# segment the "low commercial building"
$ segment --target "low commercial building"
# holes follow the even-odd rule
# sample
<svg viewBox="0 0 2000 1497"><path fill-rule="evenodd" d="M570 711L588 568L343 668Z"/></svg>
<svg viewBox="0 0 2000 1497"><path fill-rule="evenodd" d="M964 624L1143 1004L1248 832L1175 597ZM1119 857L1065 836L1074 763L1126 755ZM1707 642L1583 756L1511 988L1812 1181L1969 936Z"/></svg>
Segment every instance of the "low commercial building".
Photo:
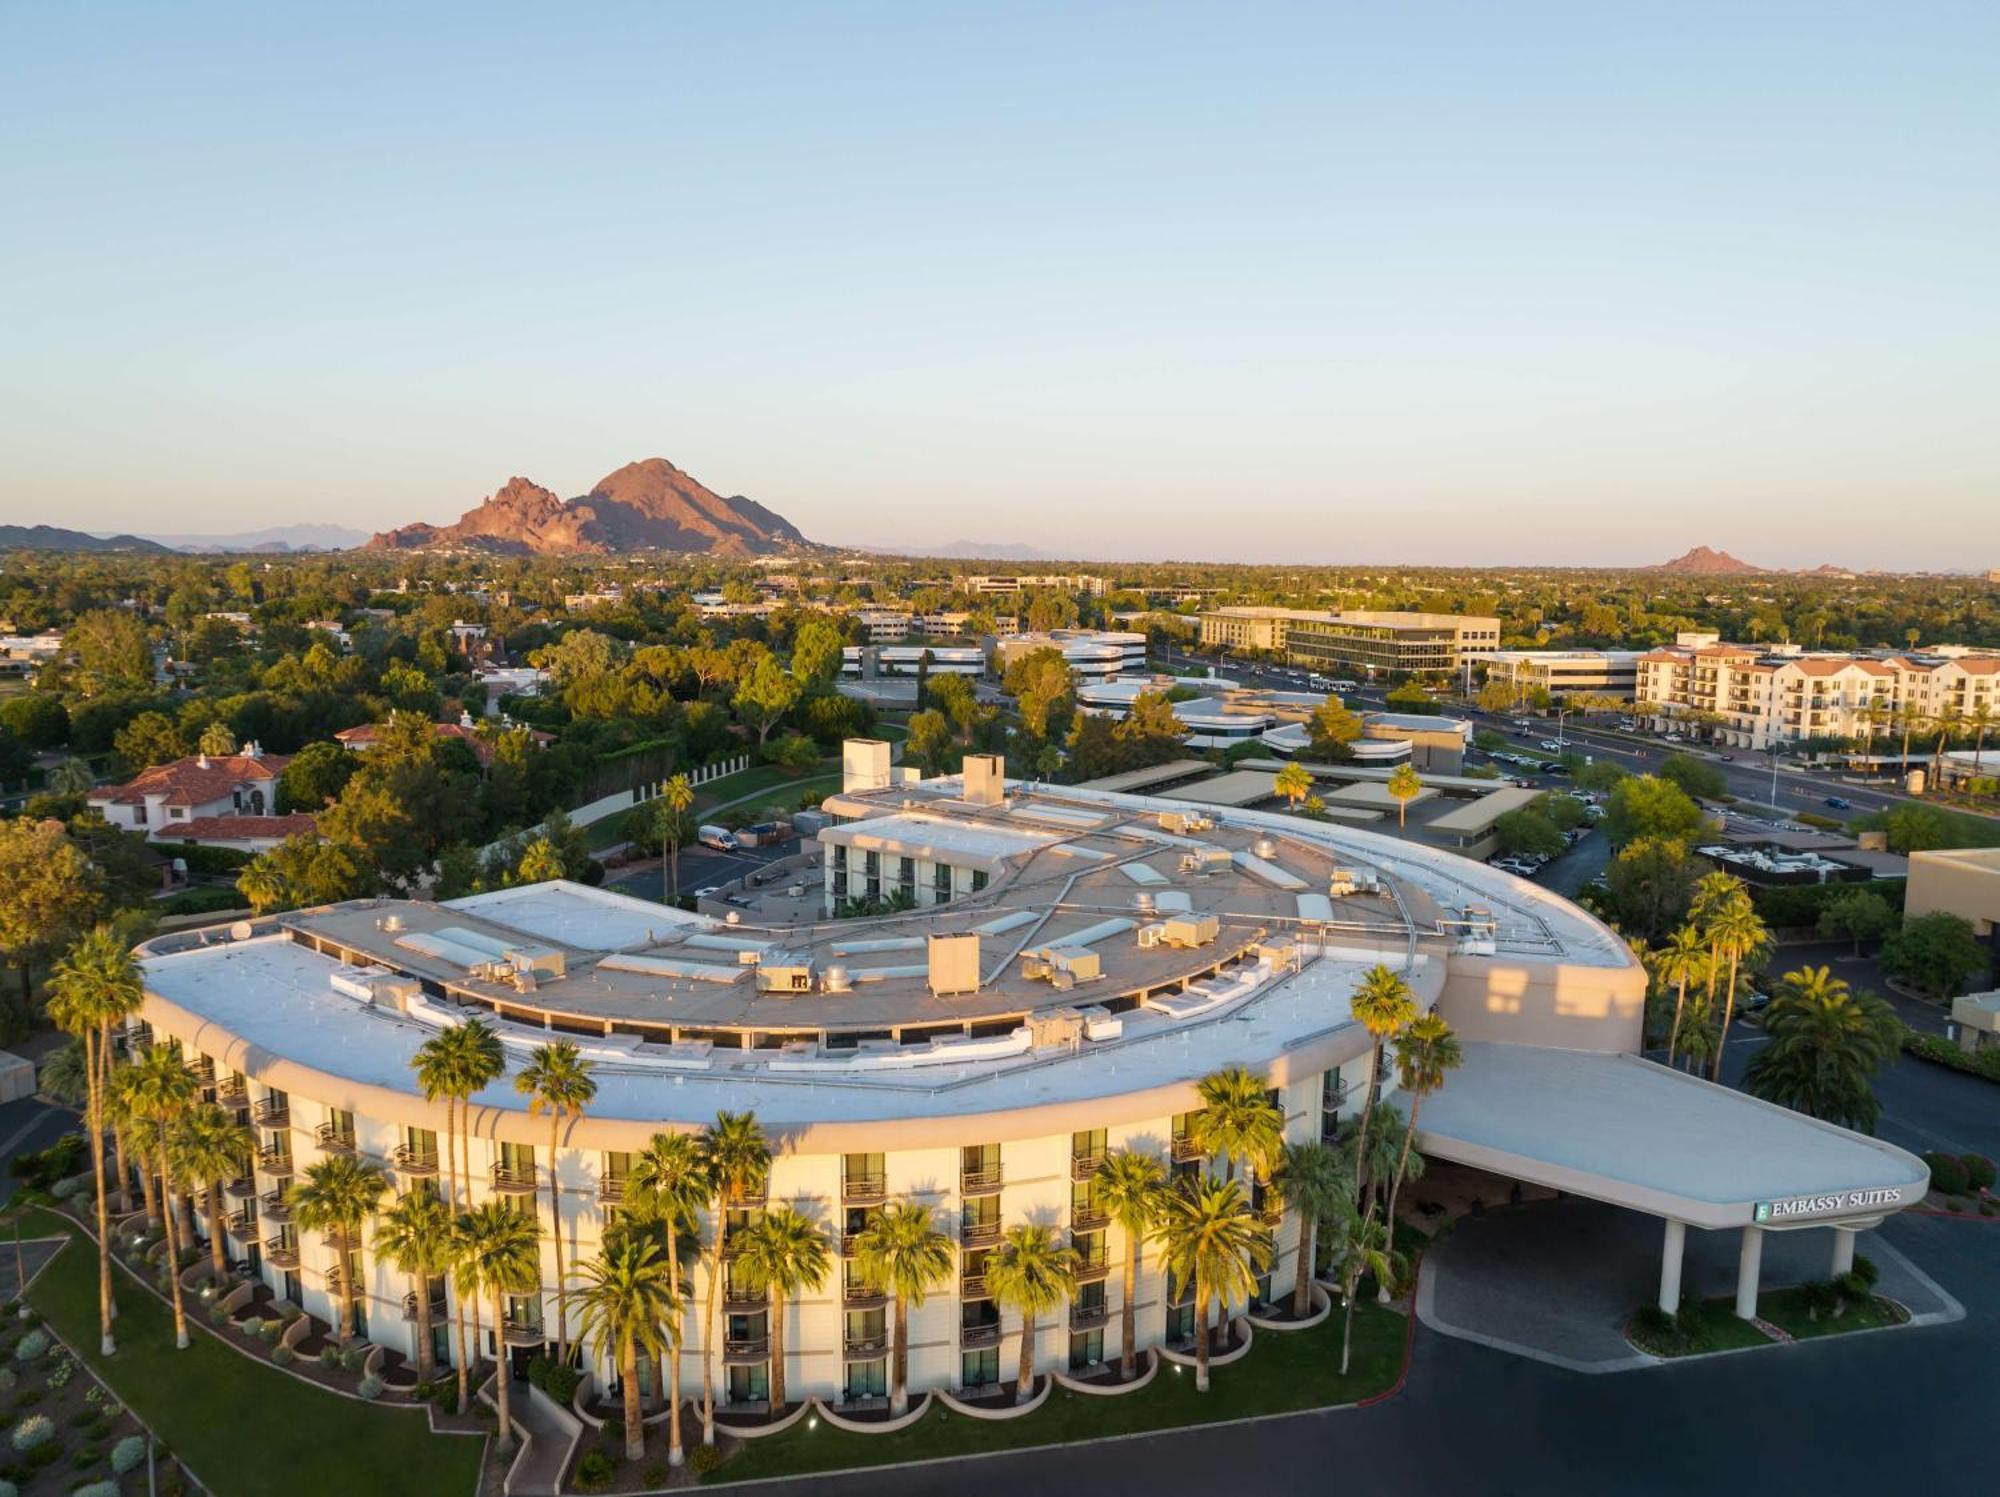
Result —
<svg viewBox="0 0 2000 1497"><path fill-rule="evenodd" d="M1038 649L1056 649L1081 682L1106 681L1146 671L1148 642L1146 634L1134 631L1058 630L1041 633L1022 633L995 641L995 667L1002 673L1017 659Z"/></svg>
<svg viewBox="0 0 2000 1497"><path fill-rule="evenodd" d="M846 646L841 653L843 674L854 677L893 676L915 676L926 671L932 675L959 675L977 677L986 673L987 653L979 646L959 646L910 644L897 646Z"/></svg>
<svg viewBox="0 0 2000 1497"><path fill-rule="evenodd" d="M1507 682L1521 699L1539 691L1559 700L1579 693L1629 699L1635 695L1641 650L1554 650L1546 651L1497 650L1483 661L1486 679Z"/></svg>
<svg viewBox="0 0 2000 1497"><path fill-rule="evenodd" d="M1992 986L2000 986L2000 848L1918 850L1910 854L1904 912L1908 919L1939 912L1954 915L1970 923L1976 937L1987 945Z"/></svg>
<svg viewBox="0 0 2000 1497"><path fill-rule="evenodd" d="M1282 655L1292 663L1325 673L1358 677L1368 675L1453 675L1497 652L1501 622L1492 617L1412 612L1354 610L1322 611L1274 607L1235 606L1206 610L1200 617L1202 644Z"/></svg>
<svg viewBox="0 0 2000 1497"><path fill-rule="evenodd" d="M778 1353L794 1396L871 1409L887 1390L894 1311L859 1266L859 1236L888 1201L917 1203L952 1237L952 1272L908 1317L907 1368L914 1391L990 1388L1011 1374L1027 1327L994 1297L986 1267L1007 1225L1047 1223L1077 1255L1077 1293L1033 1330L1038 1365L1088 1373L1116 1354L1126 1236L1099 1192L1098 1165L1117 1149L1152 1155L1172 1182L1233 1172L1272 1248L1269 1267L1220 1308L1232 1320L1287 1295L1300 1272L1298 1224L1280 1194L1200 1147L1201 1079L1232 1062L1264 1078L1292 1143L1334 1138L1367 1093L1374 1042L1351 1009L1357 987L1385 967L1462 1039L1465 1062L1423 1107L1415 1140L1423 1153L1648 1213L1664 1221L1659 1300L1675 1307L1687 1229L1740 1233L1739 1313L1754 1313L1764 1233L1829 1228L1829 1272L1851 1264L1854 1232L1923 1197L1927 1171L1904 1151L1640 1059L1647 975L1619 936L1548 890L1410 840L1258 811L1004 781L990 760L962 778L884 784L880 748L862 745L817 846L867 855L922 899L922 865L950 869L949 901L867 918L776 917L796 899L746 894L722 921L559 880L440 902L376 898L155 938L139 950L145 1002L124 1036L132 1046L174 1046L210 1099L237 1112L258 1140L218 1219L194 1205L240 1271L330 1323L343 1314L335 1280L354 1290L352 1330L409 1357L422 1305L435 1305L432 1352L450 1366L456 1285L413 1282L381 1248L372 1218L352 1242L301 1229L283 1196L288 1181L336 1154L376 1162L402 1192L433 1189L456 1147L475 1203L504 1202L542 1224L540 1276L485 1319L476 1357L521 1372L555 1340L567 1308L552 1242L561 1235L568 1271L593 1257L624 1206L634 1160L658 1135L696 1133L723 1112L754 1118L771 1145L768 1178L700 1228L729 1240L767 1210L796 1208L824 1231L832 1271L779 1306L723 1252L714 1326L695 1316L672 1350L684 1389L713 1371L724 1420L766 1412ZM427 1041L473 1018L491 1027L505 1069L455 1110L421 1090L413 1064ZM593 1069L596 1096L554 1141L515 1080L553 1039L569 1040ZM1186 1347L1197 1333L1192 1287L1147 1250L1130 1302L1141 1347ZM589 1345L583 1367L615 1393L620 1368ZM1383 1105L1409 1109L1392 1069L1380 1078ZM692 1266L689 1303L707 1302L707 1260Z"/></svg>

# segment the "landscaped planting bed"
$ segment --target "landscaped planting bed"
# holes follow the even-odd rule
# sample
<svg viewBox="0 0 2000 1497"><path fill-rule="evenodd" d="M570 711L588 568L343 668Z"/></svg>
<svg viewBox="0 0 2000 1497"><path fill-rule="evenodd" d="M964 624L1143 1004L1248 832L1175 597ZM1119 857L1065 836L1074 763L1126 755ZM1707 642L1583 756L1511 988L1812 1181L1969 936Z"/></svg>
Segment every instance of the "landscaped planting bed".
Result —
<svg viewBox="0 0 2000 1497"><path fill-rule="evenodd" d="M0 1408L5 1410L5 1439L0 1441L0 1480L11 1481L24 1497L56 1496L93 1483L112 1482L120 1489L143 1490L147 1437L138 1422L29 1308L24 1319L19 1305L11 1301L0 1308ZM170 1496L189 1489L177 1464L162 1450L155 1454L160 1493Z"/></svg>

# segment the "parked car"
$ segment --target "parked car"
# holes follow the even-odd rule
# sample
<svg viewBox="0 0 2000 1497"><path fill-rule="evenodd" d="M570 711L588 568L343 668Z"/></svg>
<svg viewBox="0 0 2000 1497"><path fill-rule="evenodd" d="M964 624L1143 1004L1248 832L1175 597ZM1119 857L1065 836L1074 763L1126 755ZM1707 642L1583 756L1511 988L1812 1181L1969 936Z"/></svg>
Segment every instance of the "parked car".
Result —
<svg viewBox="0 0 2000 1497"><path fill-rule="evenodd" d="M733 832L723 826L710 824L700 826L698 830L698 840L700 844L714 849L726 851L737 851L740 847L739 839Z"/></svg>

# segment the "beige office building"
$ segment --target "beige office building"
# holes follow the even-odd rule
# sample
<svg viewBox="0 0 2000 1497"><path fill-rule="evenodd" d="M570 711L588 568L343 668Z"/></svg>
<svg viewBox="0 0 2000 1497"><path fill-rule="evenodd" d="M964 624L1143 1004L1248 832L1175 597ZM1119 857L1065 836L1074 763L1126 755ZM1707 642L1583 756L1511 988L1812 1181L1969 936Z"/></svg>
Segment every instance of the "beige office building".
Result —
<svg viewBox="0 0 2000 1497"><path fill-rule="evenodd" d="M1492 617L1356 610L1325 611L1256 607L1227 607L1204 612L1200 619L1202 644L1283 654L1290 662L1322 673L1356 677L1372 675L1452 675L1498 651L1501 621Z"/></svg>

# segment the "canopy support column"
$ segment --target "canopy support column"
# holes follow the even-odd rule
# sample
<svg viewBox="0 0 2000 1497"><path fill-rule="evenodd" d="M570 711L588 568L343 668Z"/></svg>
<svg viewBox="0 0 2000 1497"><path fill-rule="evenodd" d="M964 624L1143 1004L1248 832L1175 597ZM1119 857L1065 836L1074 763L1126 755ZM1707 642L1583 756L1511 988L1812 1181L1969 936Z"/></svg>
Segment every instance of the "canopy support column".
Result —
<svg viewBox="0 0 2000 1497"><path fill-rule="evenodd" d="M1677 1311L1681 1295L1682 1267L1686 1228L1684 1223L1668 1217L1664 1222L1663 1248L1658 1302L1660 1309L1670 1315Z"/></svg>
<svg viewBox="0 0 2000 1497"><path fill-rule="evenodd" d="M1833 1230L1833 1252L1830 1277L1837 1278L1853 1270L1858 1228L1836 1226Z"/></svg>
<svg viewBox="0 0 2000 1497"><path fill-rule="evenodd" d="M1746 1225L1742 1230L1738 1278L1735 1302L1735 1315L1741 1319L1750 1320L1756 1317L1764 1229L1753 1225Z"/></svg>

